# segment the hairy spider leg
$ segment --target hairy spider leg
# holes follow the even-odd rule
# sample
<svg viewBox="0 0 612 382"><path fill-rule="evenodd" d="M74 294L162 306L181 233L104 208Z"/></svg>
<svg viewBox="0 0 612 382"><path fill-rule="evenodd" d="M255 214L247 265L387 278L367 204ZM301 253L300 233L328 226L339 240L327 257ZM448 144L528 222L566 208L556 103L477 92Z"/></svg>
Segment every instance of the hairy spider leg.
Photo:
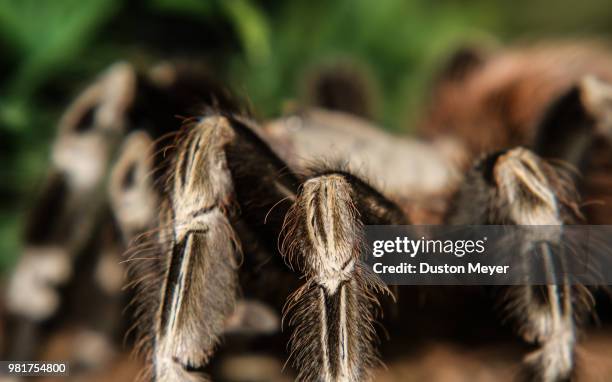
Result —
<svg viewBox="0 0 612 382"><path fill-rule="evenodd" d="M476 164L469 172L455 199L447 221L452 224L471 224L475 225L490 224L499 225L503 224L527 226L560 226L574 223L580 220L578 195L575 191L571 176L562 169L554 167L527 149L517 148L511 150L490 154ZM572 376L575 366L575 350L578 328L583 318L593 307L593 300L588 289L580 285L570 285L566 277L543 285L521 285L504 287L505 309L517 324L519 334L528 342L536 345L537 349L525 357L522 376L527 380L536 380L549 382L569 380ZM554 278L560 270L553 267L564 267L564 261L547 261L548 276ZM532 262L528 263L522 251L532 244L526 235L523 248L517 248L517 254L526 267L531 266ZM545 247L541 252L543 260L551 260L547 251Z"/></svg>
<svg viewBox="0 0 612 382"><path fill-rule="evenodd" d="M358 381L371 380L373 367L381 365L376 348L377 336L373 325L380 308L378 296L389 292L386 286L369 271L362 261L363 224L406 224L406 219L398 207L360 179L346 172L330 170L317 171L304 182L293 205L288 213L282 237L282 250L291 265L304 274L306 282L287 301L285 312L293 329L290 360L299 371L297 379L301 381Z"/></svg>

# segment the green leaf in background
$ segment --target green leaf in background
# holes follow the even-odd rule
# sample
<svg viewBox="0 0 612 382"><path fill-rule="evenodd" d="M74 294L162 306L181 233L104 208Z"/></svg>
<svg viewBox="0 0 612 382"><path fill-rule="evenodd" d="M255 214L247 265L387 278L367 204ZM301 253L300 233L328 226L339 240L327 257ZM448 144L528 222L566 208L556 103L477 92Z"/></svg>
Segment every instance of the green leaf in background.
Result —
<svg viewBox="0 0 612 382"><path fill-rule="evenodd" d="M19 63L14 73L10 73L10 80L0 95L3 101L0 107L0 120L2 125L17 128L24 128L29 122L27 117L30 113L28 105L32 96L42 83L54 73L75 60L83 49L93 38L100 25L110 17L120 4L119 0L0 0L0 35L9 47Z"/></svg>
<svg viewBox="0 0 612 382"><path fill-rule="evenodd" d="M256 6L247 0L227 0L221 2L223 8L227 14L229 19L233 22L241 39L246 56L250 63L257 65L267 63L270 57L270 35L269 26L265 16Z"/></svg>
<svg viewBox="0 0 612 382"><path fill-rule="evenodd" d="M19 217L15 215L0 215L0 276L2 271L8 269L13 266L18 256L20 247L19 242L14 238L19 237L20 221Z"/></svg>

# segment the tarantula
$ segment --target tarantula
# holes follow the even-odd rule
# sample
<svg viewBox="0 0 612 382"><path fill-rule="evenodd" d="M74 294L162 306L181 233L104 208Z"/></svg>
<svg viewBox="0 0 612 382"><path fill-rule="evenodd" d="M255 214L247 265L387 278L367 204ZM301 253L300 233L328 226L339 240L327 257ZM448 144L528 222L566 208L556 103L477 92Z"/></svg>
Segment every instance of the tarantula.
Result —
<svg viewBox="0 0 612 382"><path fill-rule="evenodd" d="M423 142L390 136L362 121L340 113L311 110L259 126L238 112L220 91L201 81L174 79L169 86L143 79L120 65L71 107L63 123L69 126L58 138L57 151L64 156L76 152L89 159L88 150L66 150L61 144L86 145L102 140L100 171L79 173L86 161L64 160L56 163L49 185L59 184L60 200L80 200L58 206L87 205L86 211L101 211L107 202L126 242L135 241L129 250L130 280L136 288L134 325L141 335L137 344L147 355L151 376L157 380L198 380L239 311L245 312L242 296L264 302L278 312L284 309L287 325L292 328L290 360L300 380L367 380L381 363L376 346L375 322L381 310L393 310L390 290L368 271L362 256L363 229L365 225L450 224L572 224L581 221L579 196L573 189L577 178L548 159L559 158L576 162L589 148L571 137L591 137L607 119L601 109L608 97L607 84L584 80L554 102L535 130L539 139L525 143L531 149L511 147L505 152L488 154L463 175L457 159L468 157L461 146L445 140ZM539 347L524 361L528 375L537 380L554 381L570 378L574 368L574 348L580 323L592 307L589 290L563 284L559 287L510 287L504 292L510 312L523 338ZM38 239L29 239L32 248L46 248L62 241L79 244L64 248L68 258L89 248L79 236L91 226L72 222L78 206L57 214L82 230L66 230ZM194 115L193 103L211 96L212 109L178 128L174 114ZM107 201L100 199L93 186L103 183L109 167ZM130 132L111 166L110 158L125 132ZM409 286L392 290L400 302ZM116 86L117 73L123 73L127 86ZM256 323L253 328L264 333L271 325ZM547 144L561 131L560 145ZM266 313L245 310L256 320ZM53 201L43 200L41 214ZM562 117L569 109L572 118Z"/></svg>
<svg viewBox="0 0 612 382"><path fill-rule="evenodd" d="M297 380L347 381L368 380L374 367L379 365L374 325L380 306L379 298L391 292L365 266L361 251L364 225L404 225L412 223L410 201L393 195L387 197L361 177L344 167L316 166L306 170L290 165L277 154L271 140L249 120L233 114L212 112L192 121L177 138L163 184L161 208L155 233L147 235L134 257L150 259L133 263L133 273L143 280L140 284L140 327L146 333L142 343L146 348L153 378L157 380L199 380L204 378L197 373L209 361L220 341L226 317L231 314L239 288L239 274L261 252L269 254L264 258L281 268L284 262L304 280L286 299L284 312L292 331L289 360L297 370ZM490 154L476 164L464 179L443 221L452 224L564 225L581 221L578 197L570 173L524 148L514 148L501 153ZM524 339L537 345L537 349L525 359L529 377L544 381L570 379L574 368L574 349L579 323L593 305L588 288L571 286L562 282L557 285L543 287L508 287L508 302Z"/></svg>

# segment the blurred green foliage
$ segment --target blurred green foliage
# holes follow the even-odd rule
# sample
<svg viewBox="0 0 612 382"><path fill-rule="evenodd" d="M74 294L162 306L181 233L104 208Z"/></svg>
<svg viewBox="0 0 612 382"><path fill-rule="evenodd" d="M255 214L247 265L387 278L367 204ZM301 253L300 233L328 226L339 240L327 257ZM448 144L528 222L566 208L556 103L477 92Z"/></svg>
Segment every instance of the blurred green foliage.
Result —
<svg viewBox="0 0 612 382"><path fill-rule="evenodd" d="M274 0L0 0L0 69L4 76L0 81L0 179L0 268L5 268L19 252L19 232L23 215L46 169L49 142L53 138L55 121L72 96L106 66L121 59L145 64L176 56L202 56L208 58L215 75L249 100L257 115L264 118L280 114L286 102L300 97L302 80L310 70L330 62L349 61L364 69L376 84L378 97L374 118L390 129L400 130L410 126L421 102L427 82L440 59L462 42L495 39L505 41L522 37L596 34L606 37L611 29L612 13L606 0L594 0L587 2L531 0L496 2L481 0L335 0L288 1Z"/></svg>
<svg viewBox="0 0 612 382"><path fill-rule="evenodd" d="M299 92L299 81L308 70L334 60L345 60L354 62L368 71L379 86L379 93L383 96L375 117L391 128L399 128L405 126L406 117L411 115L418 95L429 73L427 69L435 55L464 40L476 38L483 34L481 28L492 29L496 23L496 13L483 2L474 2L467 4L449 1L436 2L393 0L376 1L364 0L341 0L333 1L309 1L287 2L283 6L272 10L269 20L270 30L269 44L272 53L249 65L239 61L243 57L237 56L233 79L246 89L255 106L266 115L279 114L282 100L294 98Z"/></svg>
<svg viewBox="0 0 612 382"><path fill-rule="evenodd" d="M67 0L56 2L29 0L14 1L4 0L0 4L0 28L3 41L19 64L8 80L6 86L7 97L0 106L0 117L7 128L26 129L30 121L28 115L33 112L30 101L38 87L63 65L70 65L72 60L83 50L84 46L104 21L112 12L116 4L111 1L95 0L84 2L77 0Z"/></svg>

